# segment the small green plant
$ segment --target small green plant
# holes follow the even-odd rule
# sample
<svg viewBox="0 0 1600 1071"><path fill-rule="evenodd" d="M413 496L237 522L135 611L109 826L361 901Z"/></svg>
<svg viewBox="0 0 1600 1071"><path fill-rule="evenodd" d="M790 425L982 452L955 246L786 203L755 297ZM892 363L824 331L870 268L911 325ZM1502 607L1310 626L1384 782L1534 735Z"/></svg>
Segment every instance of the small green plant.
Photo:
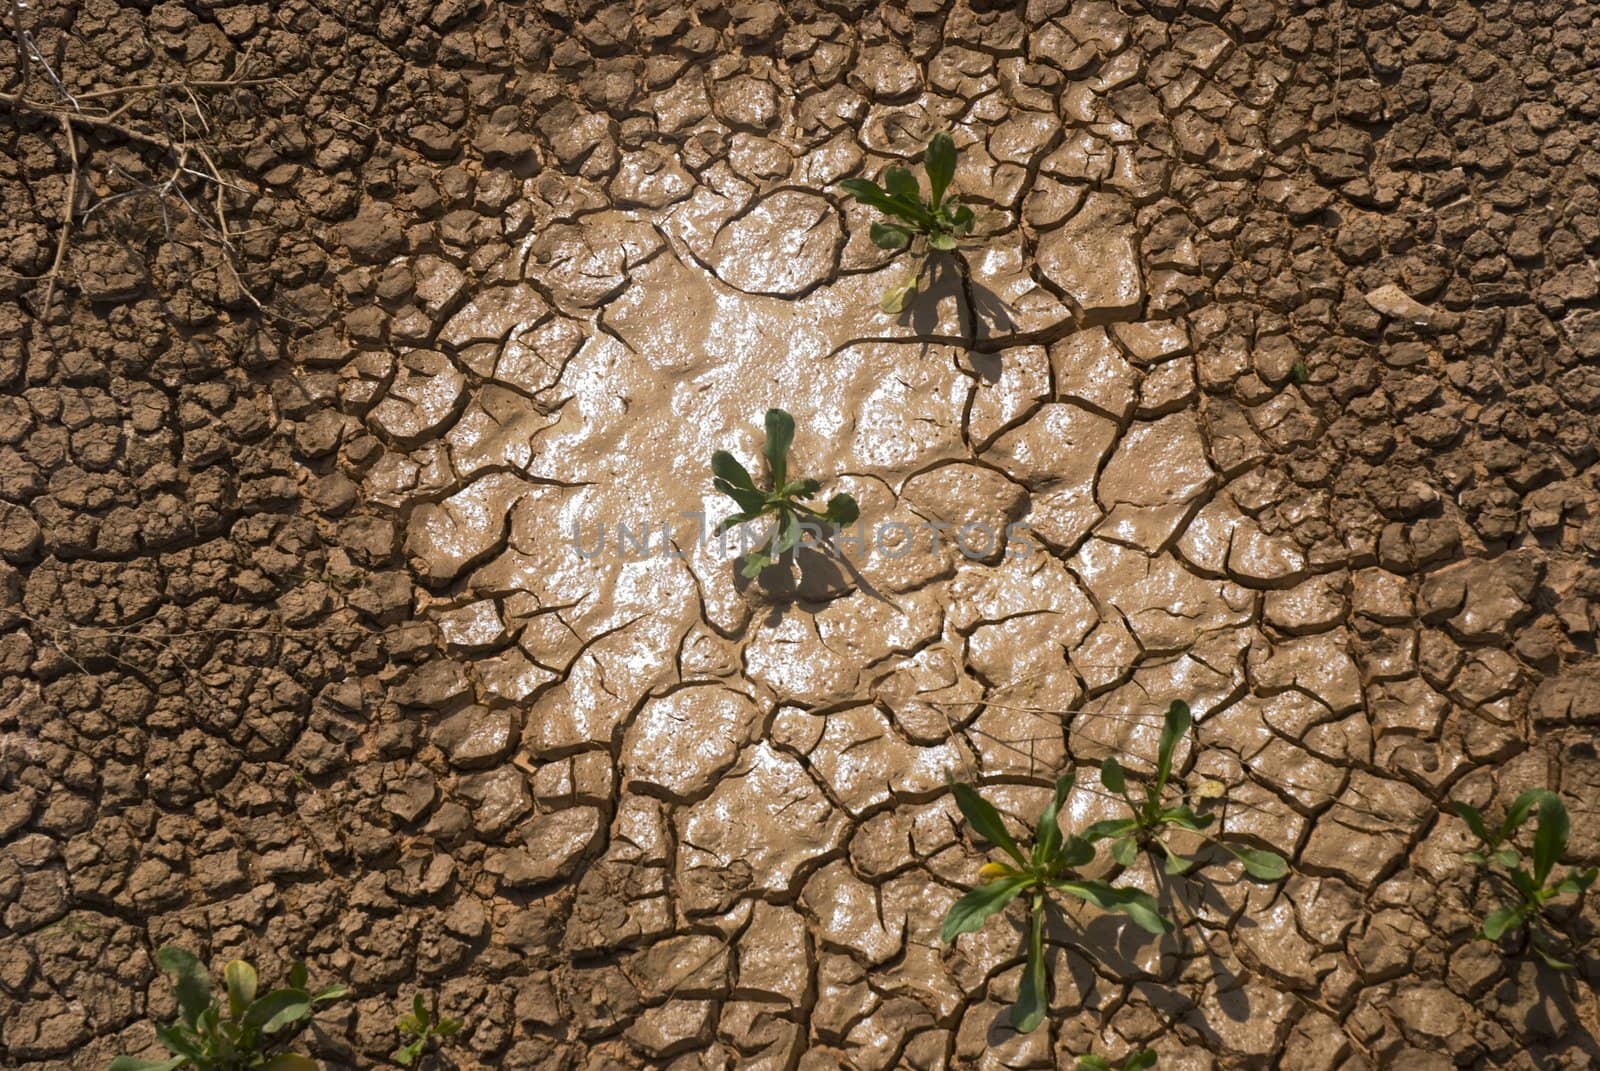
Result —
<svg viewBox="0 0 1600 1071"><path fill-rule="evenodd" d="M1077 836L1063 836L1057 817L1075 781L1073 772L1057 780L1053 796L1038 818L1031 848L1026 854L1006 830L997 810L968 785L951 786L960 810L976 833L1003 850L1015 865L990 861L979 870L981 884L951 906L943 923L940 938L947 943L979 929L988 918L1005 909L1015 898L1027 894L1030 920L1025 966L1019 996L1009 1015L1018 1032L1032 1032L1043 1020L1048 1004L1043 932L1046 906L1051 892L1077 897L1104 910L1123 913L1143 929L1158 935L1172 930L1153 898L1141 891L1079 878L1073 870L1094 859L1095 846Z"/></svg>
<svg viewBox="0 0 1600 1071"><path fill-rule="evenodd" d="M1165 806L1164 795L1171 776L1175 748L1194 724L1189 706L1181 701L1172 701L1166 713L1158 747L1157 767L1154 780L1144 785L1140 800L1130 793L1124 771L1114 756L1102 761L1100 776L1102 785L1123 797L1134 814L1132 818L1100 821L1089 826L1082 835L1090 844L1110 839L1112 857L1121 865L1132 865L1140 850L1158 846L1165 855L1164 871L1169 874L1181 874L1192 868L1196 862L1177 853L1160 835L1169 826L1202 834L1215 821L1216 815L1198 813L1188 804ZM1232 845L1209 838L1238 859L1251 877L1265 881L1277 881L1288 874L1287 862L1275 852ZM1215 798L1222 785L1209 781L1195 794L1201 798Z"/></svg>
<svg viewBox="0 0 1600 1071"><path fill-rule="evenodd" d="M729 452L718 450L712 455L713 485L717 490L735 501L741 512L724 519L715 530L719 537L736 526L770 516L777 522L761 549L748 554L742 576L752 579L797 545L806 526L817 522L842 528L851 524L859 517L859 508L853 497L844 493L834 495L821 513L799 501L816 495L821 485L814 479L789 479L788 454L796 429L793 417L782 409L768 409L765 419L766 439L763 451L771 479L771 490L758 487L749 472Z"/></svg>
<svg viewBox="0 0 1600 1071"><path fill-rule="evenodd" d="M1557 897L1575 893L1581 899L1600 872L1600 868L1568 872L1560 881L1550 882L1554 866L1564 852L1570 831L1570 819L1562 800L1549 790L1535 789L1521 793L1511 805L1499 826L1490 830L1480 810L1458 801L1452 807L1482 844L1482 850L1466 854L1466 859L1493 871L1497 866L1508 880L1516 900L1492 911L1484 920L1479 936L1495 942L1506 934L1526 928L1528 946L1544 963L1557 970L1572 970L1575 965L1558 958L1551 949L1546 906ZM1531 871L1524 868L1522 855L1514 843L1515 836L1537 807Z"/></svg>
<svg viewBox="0 0 1600 1071"><path fill-rule="evenodd" d="M1306 363L1302 361L1297 361L1291 367L1291 376L1296 383L1302 385L1308 384L1311 379L1310 371Z"/></svg>
<svg viewBox="0 0 1600 1071"><path fill-rule="evenodd" d="M1145 1071L1157 1063L1157 1053L1152 1049L1144 1049L1132 1054L1119 1064L1114 1064L1105 1058L1094 1055L1086 1055L1079 1058L1075 1071Z"/></svg>
<svg viewBox="0 0 1600 1071"><path fill-rule="evenodd" d="M942 251L955 250L958 240L971 232L974 222L973 210L946 196L956 168L955 144L947 132L933 136L924 154L924 168L928 178L929 198L923 201L918 181L909 169L891 166L884 172L884 186L867 179L846 179L839 184L857 201L880 210L895 222L873 222L870 232L871 241L880 248L897 251L908 248L916 238L922 238L930 249ZM900 313L916 293L920 267L909 279L885 292L879 305L886 313Z"/></svg>
<svg viewBox="0 0 1600 1071"><path fill-rule="evenodd" d="M411 1067L428 1050L429 1042L436 1038L444 1039L456 1036L464 1026L463 1021L438 1014L438 994L433 997L431 1010L425 1001L423 993L419 992L414 995L411 1011L399 1017L397 1027L402 1035L412 1038L410 1042L395 1051L390 1058L403 1067Z"/></svg>
<svg viewBox="0 0 1600 1071"><path fill-rule="evenodd" d="M123 1054L112 1061L107 1071L171 1071L186 1066L204 1071L316 1071L317 1063L305 1055L284 1051L318 1005L338 999L348 992L344 985L334 985L312 993L307 987L307 970L302 962L291 965L287 986L259 995L257 971L242 959L229 962L223 971L226 1001L213 997L207 972L194 955L176 946L165 946L156 953L159 967L174 978L180 1019L156 1030L158 1039L173 1056L165 1061L148 1061Z"/></svg>

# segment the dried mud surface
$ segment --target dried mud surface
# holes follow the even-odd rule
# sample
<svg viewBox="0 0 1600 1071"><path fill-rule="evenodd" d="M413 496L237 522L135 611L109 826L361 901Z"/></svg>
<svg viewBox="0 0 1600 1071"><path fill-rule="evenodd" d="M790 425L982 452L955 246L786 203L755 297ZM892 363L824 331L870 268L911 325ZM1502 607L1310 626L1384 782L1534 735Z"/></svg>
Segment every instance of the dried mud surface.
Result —
<svg viewBox="0 0 1600 1071"><path fill-rule="evenodd" d="M460 1065L538 1069L1067 1068L1078 1053L1154 1045L1164 1068L1588 1068L1597 1057L1594 947L1566 979L1472 937L1489 902L1440 803L1557 787L1575 813L1569 863L1600 863L1598 411L1600 407L1600 32L1595 5L1128 0L912 3L123 3L13 6L0 52L0 558L0 1065L88 1069L148 1045L173 1003L151 955L169 940L276 972L294 955L360 994L322 1019L312 1049L336 1066L375 1067L394 1046L393 1015L420 985L469 1022ZM1090 912L1052 935L1056 1014L1028 1037L1003 1025L1021 963L1009 918L947 949L936 927L984 857L958 830L945 776L977 776L1011 814L1033 813L1054 773L1083 766L1072 821L1109 814L1087 766L1113 750L1147 769L1161 707L1181 696L1200 717L1187 775L1227 782L1226 828L1293 857L1287 882L1258 886L1221 862L1169 893L1180 935L1143 942ZM943 548L802 560L797 591L740 583L730 562L683 538L682 510L720 514L706 464L716 447L753 459L768 404L797 414L796 464L853 493L876 522L1027 525L1026 541L977 559ZM875 296L898 276L833 183L909 157L949 126L980 234L906 318L880 316ZM668 520L681 556L619 554L613 526ZM573 553L569 533L609 526L613 544L594 558ZM74 232L48 285L69 195ZM1593 935L1593 906L1567 928Z"/></svg>

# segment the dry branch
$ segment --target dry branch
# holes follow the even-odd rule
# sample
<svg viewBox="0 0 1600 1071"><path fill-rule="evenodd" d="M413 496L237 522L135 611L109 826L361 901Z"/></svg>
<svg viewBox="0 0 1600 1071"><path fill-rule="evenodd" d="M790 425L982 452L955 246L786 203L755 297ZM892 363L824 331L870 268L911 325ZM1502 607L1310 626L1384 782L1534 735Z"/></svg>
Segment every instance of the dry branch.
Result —
<svg viewBox="0 0 1600 1071"><path fill-rule="evenodd" d="M71 237L80 173L80 165L76 145L76 138L69 117L63 113L58 117L68 146L71 166L67 193L62 206L61 230L58 236L54 258L46 277L46 290L40 319L48 319L57 283Z"/></svg>

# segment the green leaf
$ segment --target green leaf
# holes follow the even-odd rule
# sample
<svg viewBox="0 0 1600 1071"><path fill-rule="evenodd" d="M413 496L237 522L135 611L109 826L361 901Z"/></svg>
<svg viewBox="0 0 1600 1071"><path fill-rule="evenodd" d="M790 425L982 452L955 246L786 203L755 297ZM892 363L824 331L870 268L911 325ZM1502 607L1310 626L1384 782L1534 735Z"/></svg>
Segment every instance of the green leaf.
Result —
<svg viewBox="0 0 1600 1071"><path fill-rule="evenodd" d="M409 1067L417 1059L426 1043L426 1038L420 1038L415 1041L396 1050L391 1056L391 1060L404 1067Z"/></svg>
<svg viewBox="0 0 1600 1071"><path fill-rule="evenodd" d="M426 1030L426 1026L418 1016L412 1013L405 1013L398 1017L396 1024L398 1029L403 1033L410 1035L421 1034Z"/></svg>
<svg viewBox="0 0 1600 1071"><path fill-rule="evenodd" d="M189 1062L187 1057L178 1056L162 1061L151 1061L120 1054L107 1066L107 1071L173 1071Z"/></svg>
<svg viewBox="0 0 1600 1071"><path fill-rule="evenodd" d="M1570 830L1570 821L1567 810L1559 797L1549 794L1539 802L1538 823L1534 842L1533 859L1534 877L1536 884L1543 885L1566 846Z"/></svg>
<svg viewBox="0 0 1600 1071"><path fill-rule="evenodd" d="M787 412L778 408L768 409L765 418L766 438L764 453L776 487L782 487L787 481L787 458L794 438L795 426L793 417Z"/></svg>
<svg viewBox="0 0 1600 1071"><path fill-rule="evenodd" d="M1504 933L1521 925L1524 919L1524 909L1519 906L1510 906L1500 908L1490 913L1485 919L1482 930L1482 936L1490 940L1499 940Z"/></svg>
<svg viewBox="0 0 1600 1071"><path fill-rule="evenodd" d="M879 305L881 310L887 314L894 315L903 312L917 292L917 281L913 278L906 282L887 289L881 297Z"/></svg>
<svg viewBox="0 0 1600 1071"><path fill-rule="evenodd" d="M719 450L713 453L711 466L714 476L733 487L745 490L759 492L751 476L742 464L727 451Z"/></svg>
<svg viewBox="0 0 1600 1071"><path fill-rule="evenodd" d="M888 250L898 250L906 248L910 242L911 235L904 227L878 222L872 222L870 230L871 240L877 247Z"/></svg>
<svg viewBox="0 0 1600 1071"><path fill-rule="evenodd" d="M1217 819L1214 814L1200 815L1187 805L1182 805L1163 810L1159 816L1161 821L1187 830L1199 832L1209 827Z"/></svg>
<svg viewBox="0 0 1600 1071"><path fill-rule="evenodd" d="M953 784L951 788L959 808L975 832L986 840L1002 849L1021 867L1027 867L1027 861L1004 825L997 811L970 786L963 784Z"/></svg>
<svg viewBox="0 0 1600 1071"><path fill-rule="evenodd" d="M264 1071L319 1071L319 1065L311 1058L302 1054L284 1052L273 1055L264 1065Z"/></svg>
<svg viewBox="0 0 1600 1071"><path fill-rule="evenodd" d="M855 522L859 517L860 513L859 506L852 496L846 493L839 493L829 499L823 518L830 523L841 528L847 527Z"/></svg>
<svg viewBox="0 0 1600 1071"><path fill-rule="evenodd" d="M427 1024L430 1018L423 993L419 990L414 996L412 1007L413 1014L419 1024Z"/></svg>
<svg viewBox="0 0 1600 1071"><path fill-rule="evenodd" d="M1051 881L1051 887L1080 898L1103 910L1125 914L1140 927L1154 934L1163 934L1172 930L1172 925L1160 913L1159 905L1147 894L1135 889L1119 888L1100 881Z"/></svg>
<svg viewBox="0 0 1600 1071"><path fill-rule="evenodd" d="M1112 1066L1105 1058L1091 1054L1081 1056L1077 1063L1076 1071L1114 1071Z"/></svg>
<svg viewBox="0 0 1600 1071"><path fill-rule="evenodd" d="M1167 875L1180 875L1191 869L1194 865L1194 861L1182 856L1163 841L1157 841L1166 857L1163 869Z"/></svg>
<svg viewBox="0 0 1600 1071"><path fill-rule="evenodd" d="M1241 862L1249 876L1261 881L1276 881L1285 878L1289 871L1288 865L1282 856L1270 851L1224 844L1223 846Z"/></svg>
<svg viewBox="0 0 1600 1071"><path fill-rule="evenodd" d="M1508 809L1500 828L1498 836L1493 843L1504 841L1518 830L1526 820L1536 805L1553 794L1544 789L1530 789L1519 794Z"/></svg>
<svg viewBox="0 0 1600 1071"><path fill-rule="evenodd" d="M952 905L943 922L941 930L941 941L951 943L960 935L976 931L991 916L1002 910L1035 880L1031 875L1021 874L1002 878L972 890Z"/></svg>
<svg viewBox="0 0 1600 1071"><path fill-rule="evenodd" d="M1494 852L1490 860L1508 870L1516 867L1520 861L1520 856L1516 849L1507 847Z"/></svg>
<svg viewBox="0 0 1600 1071"><path fill-rule="evenodd" d="M235 1020L222 1021L220 1004L214 1001L201 1016L194 1031L195 1040L205 1051L206 1061L225 1061L233 1057L234 1044L241 1032L240 1024Z"/></svg>
<svg viewBox="0 0 1600 1071"><path fill-rule="evenodd" d="M1062 834L1059 823L1059 813L1075 782L1075 771L1070 771L1056 781L1051 800L1042 811L1036 824L1035 839L1032 855L1034 866L1045 866L1054 860L1062 844Z"/></svg>
<svg viewBox="0 0 1600 1071"><path fill-rule="evenodd" d="M156 1037L164 1047L177 1056L189 1060L199 1062L203 1060L205 1053L196 1038L177 1024L155 1026Z"/></svg>
<svg viewBox="0 0 1600 1071"><path fill-rule="evenodd" d="M292 963L288 975L288 987L292 989L308 989L308 972L305 962L297 960Z"/></svg>
<svg viewBox="0 0 1600 1071"><path fill-rule="evenodd" d="M933 231L927 236L928 245L935 250L944 251L950 251L956 249L958 243L956 238L953 234L943 231Z"/></svg>
<svg viewBox="0 0 1600 1071"><path fill-rule="evenodd" d="M350 988L343 984L335 984L326 987L313 994L311 999L314 1004L329 1002L339 999L349 994Z"/></svg>
<svg viewBox="0 0 1600 1071"><path fill-rule="evenodd" d="M260 1029L264 1033L271 1034L309 1015L311 1008L311 996L303 989L282 988L268 993L253 1004L245 1014L243 1021L247 1027Z"/></svg>
<svg viewBox="0 0 1600 1071"><path fill-rule="evenodd" d="M1137 830L1138 822L1132 819L1111 819L1093 823L1082 832L1081 836L1083 840L1092 843L1102 840L1123 837Z"/></svg>
<svg viewBox="0 0 1600 1071"><path fill-rule="evenodd" d="M970 233L975 223L975 217L971 208L962 204L953 210L950 216L953 226L953 232L958 236L964 236Z"/></svg>
<svg viewBox="0 0 1600 1071"><path fill-rule="evenodd" d="M839 185L857 201L893 214L898 214L896 205L885 190L876 183L866 179L853 178L840 181Z"/></svg>
<svg viewBox="0 0 1600 1071"><path fill-rule="evenodd" d="M767 508L767 496L762 492L734 486L716 477L713 481L714 489L732 499L739 507L742 515L750 519L760 516Z"/></svg>
<svg viewBox="0 0 1600 1071"><path fill-rule="evenodd" d="M450 1037L459 1033L464 1025L464 1021L447 1017L441 1017L434 1031L437 1036L444 1037Z"/></svg>
<svg viewBox="0 0 1600 1071"><path fill-rule="evenodd" d="M747 579L756 579L762 571L776 564L778 559L767 552L767 547L751 552L746 558L746 563L740 570L742 576Z"/></svg>
<svg viewBox="0 0 1600 1071"><path fill-rule="evenodd" d="M884 184L891 199L898 202L920 205L921 193L914 175L910 170L900 167L889 167L884 174Z"/></svg>
<svg viewBox="0 0 1600 1071"><path fill-rule="evenodd" d="M1189 706L1181 700L1174 700L1167 710L1159 743L1156 782L1152 791L1157 797L1165 788L1171 773L1173 756L1177 744L1192 727L1192 717Z"/></svg>
<svg viewBox="0 0 1600 1071"><path fill-rule="evenodd" d="M956 167L956 153L952 137L948 132L940 132L932 138L924 154L924 167L929 180L931 205L936 209L942 205L944 196L953 179Z"/></svg>
<svg viewBox="0 0 1600 1071"><path fill-rule="evenodd" d="M1041 1024L1048 1009L1048 991L1043 943L1043 928L1044 914L1042 901L1033 905L1028 951L1018 998L1010 1013L1011 1024L1020 1033L1029 1033Z"/></svg>
<svg viewBox="0 0 1600 1071"><path fill-rule="evenodd" d="M1100 773L1101 784L1110 791L1126 796L1126 780L1124 771L1115 757L1108 756L1101 764Z"/></svg>
<svg viewBox="0 0 1600 1071"><path fill-rule="evenodd" d="M1113 842L1111 849L1111 855L1116 862L1123 866L1132 866L1137 857L1138 849L1137 841L1132 836L1125 836Z"/></svg>
<svg viewBox="0 0 1600 1071"><path fill-rule="evenodd" d="M1157 1052L1152 1049L1144 1049L1130 1056L1122 1065L1121 1071L1146 1071L1157 1063Z"/></svg>
<svg viewBox="0 0 1600 1071"><path fill-rule="evenodd" d="M1078 836L1074 835L1066 838L1065 842L1057 852L1054 861L1054 867L1056 872L1081 866L1094 860L1096 849L1092 844Z"/></svg>
<svg viewBox="0 0 1600 1071"><path fill-rule="evenodd" d="M1554 890L1556 895L1577 894L1583 894L1595 880L1600 869L1592 868L1579 873L1570 873L1556 885Z"/></svg>
<svg viewBox="0 0 1600 1071"><path fill-rule="evenodd" d="M174 977L176 993L183 1021L192 1026L210 1003L210 986L206 971L197 958L186 950L176 946L165 946L157 951L157 963L163 971Z"/></svg>
<svg viewBox="0 0 1600 1071"><path fill-rule="evenodd" d="M224 971L224 980L228 994L230 1014L234 1020L241 1018L245 1010L255 999L258 983L257 972L250 964L242 960L233 960L226 965Z"/></svg>
<svg viewBox="0 0 1600 1071"><path fill-rule="evenodd" d="M1557 958L1538 940L1530 941L1530 947L1537 957L1548 966L1558 971L1570 971L1575 969L1576 964Z"/></svg>
<svg viewBox="0 0 1600 1071"><path fill-rule="evenodd" d="M1524 900L1530 902L1536 900L1540 890L1532 875L1518 867L1511 870L1509 876L1513 884Z"/></svg>
<svg viewBox="0 0 1600 1071"><path fill-rule="evenodd" d="M1481 813L1478 809L1468 804L1457 801L1452 804L1453 810L1468 826L1471 831L1483 842L1492 846L1495 842L1491 839Z"/></svg>
<svg viewBox="0 0 1600 1071"><path fill-rule="evenodd" d="M776 557L780 558L786 553L790 551L798 544L802 531L798 517L792 512L785 511L781 515L778 523L776 539L773 544L771 553Z"/></svg>
<svg viewBox="0 0 1600 1071"><path fill-rule="evenodd" d="M759 519L762 516L761 512L742 512L723 519L714 530L714 535L719 537L728 531L742 524Z"/></svg>

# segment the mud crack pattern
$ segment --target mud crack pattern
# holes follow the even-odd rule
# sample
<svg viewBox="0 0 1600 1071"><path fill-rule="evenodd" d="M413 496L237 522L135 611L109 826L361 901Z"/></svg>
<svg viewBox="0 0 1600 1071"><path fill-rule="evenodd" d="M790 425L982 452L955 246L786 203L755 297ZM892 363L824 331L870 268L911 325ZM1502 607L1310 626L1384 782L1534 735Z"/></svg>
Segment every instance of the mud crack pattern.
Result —
<svg viewBox="0 0 1600 1071"><path fill-rule="evenodd" d="M0 196L7 207L0 296L0 1063L86 1069L150 1044L173 1002L151 958L169 940L276 972L294 955L360 991L308 1040L335 1066L375 1067L394 1046L393 1015L420 985L467 1022L462 1065L554 1069L1068 1068L1078 1053L1155 1046L1163 1068L1585 1068L1598 1057L1593 945L1569 982L1471 938L1490 895L1461 860L1466 834L1439 806L1556 787L1574 810L1571 863L1600 863L1600 667L1596 409L1600 409L1600 79L1595 5L1127 0L929 3L165 3L18 5L0 52ZM1017 1037L1002 1019L1021 972L1016 928L1002 918L950 950L937 924L983 859L957 828L945 776L978 776L1010 814L1034 813L1053 774L1115 752L1139 769L1170 697L1193 703L1199 743L1184 769L1229 784L1226 828L1292 856L1290 880L1264 887L1221 865L1177 891L1178 937L1142 944L1089 913L1049 935L1057 970L1048 1028ZM683 511L717 512L705 465L713 448L753 457L768 404L798 415L797 462L925 541L908 553L805 559L793 591L736 583L731 563L684 536ZM907 160L949 127L979 234L904 319L877 314L876 295L905 273L867 240L868 213L834 193L836 180ZM1027 539L964 556L927 527L1017 523ZM659 530L670 522L675 554L628 554L615 526ZM1087 770L1070 821L1110 814ZM1592 937L1593 906L1568 927Z"/></svg>

